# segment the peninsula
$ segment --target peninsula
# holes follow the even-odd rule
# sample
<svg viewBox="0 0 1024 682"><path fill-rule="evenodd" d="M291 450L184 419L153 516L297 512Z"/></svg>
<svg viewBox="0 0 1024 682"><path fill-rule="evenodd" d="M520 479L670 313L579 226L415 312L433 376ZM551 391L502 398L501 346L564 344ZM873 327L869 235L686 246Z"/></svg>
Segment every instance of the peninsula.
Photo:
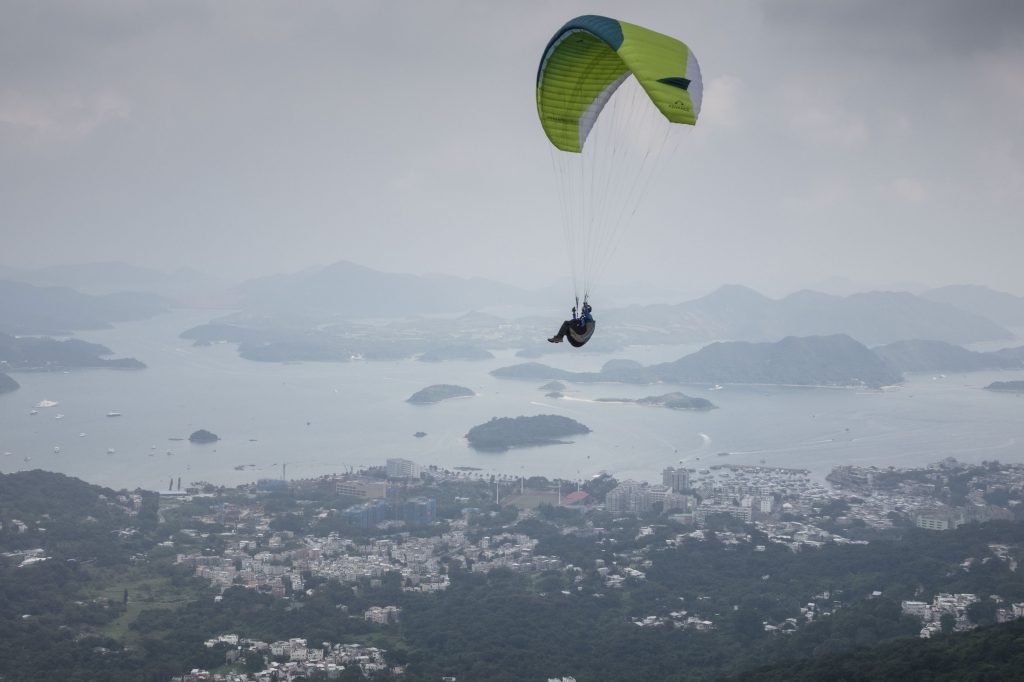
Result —
<svg viewBox="0 0 1024 682"><path fill-rule="evenodd" d="M20 386L17 382L6 374L0 373L0 394L11 392L18 389Z"/></svg>
<svg viewBox="0 0 1024 682"><path fill-rule="evenodd" d="M438 384L429 386L418 391L408 398L406 402L414 404L433 404L450 399L464 397L472 397L476 395L472 390L462 386L443 384Z"/></svg>
<svg viewBox="0 0 1024 682"><path fill-rule="evenodd" d="M88 368L143 369L146 365L133 358L107 358L114 352L105 346L76 339L58 340L46 337L18 337L0 332L0 356L6 361L9 371L61 370L65 369Z"/></svg>
<svg viewBox="0 0 1024 682"><path fill-rule="evenodd" d="M557 415L540 415L536 416L522 416L514 418L493 418L487 423L475 426L465 435L470 446L477 450L486 451L502 452L512 448L567 443L564 439L570 436L590 433L591 429L581 423L569 418Z"/></svg>
<svg viewBox="0 0 1024 682"><path fill-rule="evenodd" d="M985 387L986 390L1002 392L1009 392L1024 393L1024 380L1016 380L1014 381L997 381L992 383Z"/></svg>

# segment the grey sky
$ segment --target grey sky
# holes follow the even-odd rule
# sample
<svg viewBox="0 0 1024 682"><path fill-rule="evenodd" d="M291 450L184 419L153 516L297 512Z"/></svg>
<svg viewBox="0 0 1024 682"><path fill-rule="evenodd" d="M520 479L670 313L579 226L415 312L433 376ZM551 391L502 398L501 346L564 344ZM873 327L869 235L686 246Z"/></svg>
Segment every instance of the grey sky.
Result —
<svg viewBox="0 0 1024 682"><path fill-rule="evenodd" d="M663 31L686 41L700 58L706 89L701 121L654 184L607 279L673 284L683 293L698 293L730 281L778 294L838 277L877 286L912 280L933 286L970 281L1024 295L1024 114L1024 4L1014 0L866 2L597 2L381 1L289 2L177 0L173 2L0 0L0 264L29 267L56 263L123 260L168 270L186 264L234 279L347 259L382 270L486 276L527 286L543 286L558 277L565 259L548 145L535 116L534 79L539 54L555 29L576 14L604 14Z"/></svg>

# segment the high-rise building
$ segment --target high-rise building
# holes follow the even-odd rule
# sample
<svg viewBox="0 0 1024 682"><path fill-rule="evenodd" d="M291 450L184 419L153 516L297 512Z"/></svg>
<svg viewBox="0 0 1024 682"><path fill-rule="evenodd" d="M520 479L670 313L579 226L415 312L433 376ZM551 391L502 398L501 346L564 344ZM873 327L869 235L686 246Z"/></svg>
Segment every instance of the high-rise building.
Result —
<svg viewBox="0 0 1024 682"><path fill-rule="evenodd" d="M646 484L630 480L625 480L606 494L605 504L607 511L614 513L642 513L650 510L651 503Z"/></svg>
<svg viewBox="0 0 1024 682"><path fill-rule="evenodd" d="M371 499L379 498L383 498L387 496L387 482L378 480L362 479L351 480L347 479L341 479L336 482L335 487L336 493L340 495L346 495Z"/></svg>
<svg viewBox="0 0 1024 682"><path fill-rule="evenodd" d="M363 529L367 529L376 524L390 519L392 515L391 506L388 502L379 499L350 507L341 513L343 519L349 524Z"/></svg>
<svg viewBox="0 0 1024 682"><path fill-rule="evenodd" d="M402 506L402 519L408 526L422 526L432 524L436 519L436 500L432 498L416 497L405 502Z"/></svg>
<svg viewBox="0 0 1024 682"><path fill-rule="evenodd" d="M671 487L672 492L678 493L689 489L689 471L682 467L668 467L663 470L662 477L663 485Z"/></svg>
<svg viewBox="0 0 1024 682"><path fill-rule="evenodd" d="M389 458L386 462L387 478L419 478L420 472L419 466L415 462L400 458Z"/></svg>

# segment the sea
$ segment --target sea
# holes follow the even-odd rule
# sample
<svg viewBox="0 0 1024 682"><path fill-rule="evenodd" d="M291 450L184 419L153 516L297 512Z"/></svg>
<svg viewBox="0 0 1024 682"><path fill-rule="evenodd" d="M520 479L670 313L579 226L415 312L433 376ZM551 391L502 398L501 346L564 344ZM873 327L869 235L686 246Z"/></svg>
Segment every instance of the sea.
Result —
<svg viewBox="0 0 1024 682"><path fill-rule="evenodd" d="M180 310L150 320L120 324L111 329L79 333L78 338L108 346L117 357L136 357L148 366L139 371L102 369L12 373L22 388L0 397L0 472L36 469L55 471L113 488L161 490L202 481L230 486L266 478L300 479L356 470L398 457L445 469L463 467L477 475L514 478L537 475L577 482L606 471L618 478L660 482L663 468L682 465L699 470L717 465L758 465L806 469L822 480L835 465L916 467L950 457L963 461L1024 462L1024 396L983 390L993 380L1024 380L1024 371L908 375L905 384L883 390L747 385L673 385L569 384L563 399L548 398L539 381L496 379L489 371L522 361L511 351L498 352L493 360L426 363L414 360L335 363L261 363L241 359L232 343L196 348L179 333L218 316L212 311ZM468 446L464 435L472 427L495 417L560 414L585 424L593 431L563 444L479 453ZM572 371L597 371L608 359L631 359L646 364L673 360L696 350L698 346L637 346L608 355L576 351L564 343L541 361ZM704 412L680 411L603 399L634 399L674 391L709 399L718 409ZM431 384L454 384L471 388L477 396L429 405L407 404L409 395ZM215 432L221 440L208 444L191 444L187 437L198 428Z"/></svg>

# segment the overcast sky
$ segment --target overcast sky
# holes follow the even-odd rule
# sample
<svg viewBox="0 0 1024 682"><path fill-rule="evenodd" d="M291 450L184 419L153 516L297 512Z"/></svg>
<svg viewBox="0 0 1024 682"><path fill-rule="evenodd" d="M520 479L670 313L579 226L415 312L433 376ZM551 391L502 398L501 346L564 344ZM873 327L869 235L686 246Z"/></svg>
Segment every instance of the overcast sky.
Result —
<svg viewBox="0 0 1024 682"><path fill-rule="evenodd" d="M637 23L683 39L700 59L706 89L701 119L656 180L605 278L621 282L646 281L696 294L726 283L742 283L773 295L843 279L868 285L977 283L1024 295L1024 3L1017 0L874 0L826 3L817 0L604 2L536 1L285 1L0 0L0 265L23 267L114 259L169 270L186 265L234 279L348 260L386 271L483 276L537 288L559 278L566 261L551 159L534 104L536 64L553 31L574 15L595 13Z"/></svg>

